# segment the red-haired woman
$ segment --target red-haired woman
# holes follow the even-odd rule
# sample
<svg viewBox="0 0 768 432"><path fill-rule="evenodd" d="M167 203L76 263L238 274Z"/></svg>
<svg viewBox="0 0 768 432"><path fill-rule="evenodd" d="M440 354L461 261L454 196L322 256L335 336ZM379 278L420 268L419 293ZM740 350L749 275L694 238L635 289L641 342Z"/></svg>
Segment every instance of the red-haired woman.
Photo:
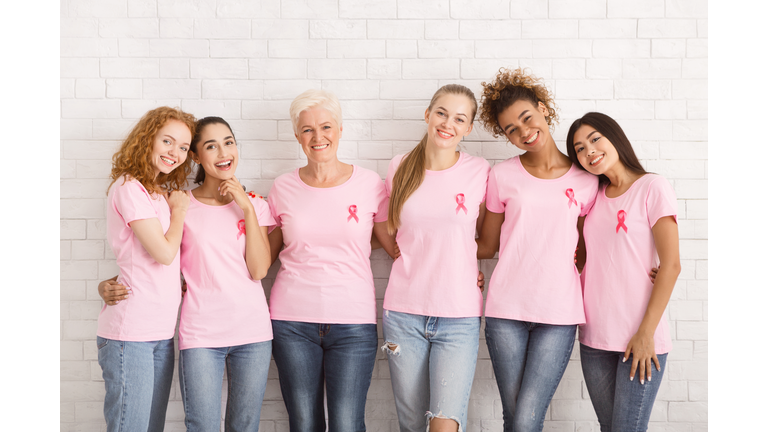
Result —
<svg viewBox="0 0 768 432"><path fill-rule="evenodd" d="M120 270L115 288L130 287L130 301L109 303L103 307L98 319L97 339L98 357L106 387L104 411L108 431L129 430L161 431L164 426L174 364L174 347L173 338L181 292L179 273L179 252L184 220L189 203L189 196L181 190L191 169L187 156L195 126L194 116L174 108L162 107L150 111L142 117L114 156L107 202L107 238Z"/></svg>

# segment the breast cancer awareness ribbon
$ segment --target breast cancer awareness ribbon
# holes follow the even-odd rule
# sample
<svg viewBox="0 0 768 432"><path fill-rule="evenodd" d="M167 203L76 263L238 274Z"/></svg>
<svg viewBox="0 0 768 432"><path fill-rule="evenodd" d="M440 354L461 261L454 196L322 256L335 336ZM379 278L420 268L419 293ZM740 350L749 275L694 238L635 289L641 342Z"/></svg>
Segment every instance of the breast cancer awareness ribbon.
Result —
<svg viewBox="0 0 768 432"><path fill-rule="evenodd" d="M357 210L357 206L355 205L350 205L348 209L349 215L347 219L348 223L352 218L359 224L359 220L357 214L356 216Z"/></svg>
<svg viewBox="0 0 768 432"><path fill-rule="evenodd" d="M237 225L239 230L237 238L239 239L241 236L242 235L246 233L246 228L244 218L237 222L239 223Z"/></svg>
<svg viewBox="0 0 768 432"><path fill-rule="evenodd" d="M617 214L618 223L616 227L616 233L618 233L620 229L624 229L625 233L627 233L627 227L624 223L626 216L626 212L623 210L619 210Z"/></svg>
<svg viewBox="0 0 768 432"><path fill-rule="evenodd" d="M569 198L568 206L570 209L572 202L574 205L578 205L578 204L574 197L574 193L573 189L570 188L565 191L566 196Z"/></svg>
<svg viewBox="0 0 768 432"><path fill-rule="evenodd" d="M458 205L456 208L456 214L458 214L460 209L464 211L466 215L467 213L467 209L464 205L465 199L464 193L460 193L456 195L456 201Z"/></svg>

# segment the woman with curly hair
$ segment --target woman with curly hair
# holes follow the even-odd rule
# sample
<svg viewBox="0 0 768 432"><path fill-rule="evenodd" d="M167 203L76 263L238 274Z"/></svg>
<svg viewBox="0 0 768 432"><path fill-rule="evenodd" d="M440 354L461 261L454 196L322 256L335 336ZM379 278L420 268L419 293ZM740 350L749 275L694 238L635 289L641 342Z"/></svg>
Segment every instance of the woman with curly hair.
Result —
<svg viewBox="0 0 768 432"><path fill-rule="evenodd" d="M574 122L567 135L567 151L573 164L600 179L600 191L584 226L584 235L589 257L584 269L584 299L586 322L579 330L581 365L588 391L602 430L623 431L645 431L665 369L667 354L672 348L669 326L664 314L680 270L676 196L669 182L659 175L647 173L638 160L627 137L616 121L602 113L590 112ZM645 269L656 264L656 255L661 263L654 284L645 278Z"/></svg>
<svg viewBox="0 0 768 432"><path fill-rule="evenodd" d="M558 118L554 101L541 80L521 70L501 69L493 81L484 84L479 121L495 136L502 136L525 153L495 165L489 176L486 203L487 210L478 241L477 258L492 259L498 250L498 263L491 278L486 304L486 341L501 396L505 431L541 431L548 406L567 366L574 344L577 326L585 322L579 274L574 259L583 219L593 204L597 191L597 179L580 169L557 148L550 129Z"/></svg>
<svg viewBox="0 0 768 432"><path fill-rule="evenodd" d="M129 300L115 304L105 304L99 315L97 333L98 360L105 383L104 413L108 431L129 430L163 430L175 359L173 338L181 292L179 273L179 251L184 220L189 203L188 195L179 189L184 186L191 169L187 157L195 124L194 116L174 108L162 107L150 111L141 118L113 157L112 180L107 197L107 237L120 271L115 281L130 288Z"/></svg>

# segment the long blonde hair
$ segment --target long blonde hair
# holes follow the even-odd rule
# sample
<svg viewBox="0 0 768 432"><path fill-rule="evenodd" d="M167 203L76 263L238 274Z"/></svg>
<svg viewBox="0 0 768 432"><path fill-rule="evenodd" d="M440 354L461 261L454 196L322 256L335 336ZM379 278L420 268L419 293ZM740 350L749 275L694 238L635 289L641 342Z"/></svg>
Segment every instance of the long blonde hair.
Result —
<svg viewBox="0 0 768 432"><path fill-rule="evenodd" d="M393 177L388 214L387 228L390 234L394 234L401 224L400 215L404 204L423 182L426 171L426 147L428 136L425 132L422 139L413 150L404 156ZM472 102L472 113L469 120L471 125L477 111L477 102L473 92L465 86L457 84L449 84L440 88L433 96L427 110L431 111L434 105L440 97L447 94L464 95Z"/></svg>

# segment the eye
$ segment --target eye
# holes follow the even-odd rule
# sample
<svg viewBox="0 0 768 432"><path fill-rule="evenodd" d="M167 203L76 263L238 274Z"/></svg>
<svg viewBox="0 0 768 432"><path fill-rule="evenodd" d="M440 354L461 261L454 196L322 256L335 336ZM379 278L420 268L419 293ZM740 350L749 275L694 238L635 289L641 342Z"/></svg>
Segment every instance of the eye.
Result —
<svg viewBox="0 0 768 432"><path fill-rule="evenodd" d="M597 142L601 137L600 136L596 136L590 141L593 143Z"/></svg>
<svg viewBox="0 0 768 432"><path fill-rule="evenodd" d="M457 118L456 121L460 123L464 123L466 121L462 118Z"/></svg>
<svg viewBox="0 0 768 432"><path fill-rule="evenodd" d="M171 145L172 144L170 140L166 139L164 139L163 142L164 143L167 145Z"/></svg>
<svg viewBox="0 0 768 432"><path fill-rule="evenodd" d="M524 121L526 122L532 117L530 116L529 116L525 118Z"/></svg>
<svg viewBox="0 0 768 432"><path fill-rule="evenodd" d="M180 150L184 152L188 152L189 151L188 147L184 146L182 146L181 145Z"/></svg>
<svg viewBox="0 0 768 432"><path fill-rule="evenodd" d="M309 128L305 129L301 132L304 133L311 132L311 129Z"/></svg>
<svg viewBox="0 0 768 432"><path fill-rule="evenodd" d="M446 116L446 114L441 111L437 111L437 115L438 115L442 117Z"/></svg>
<svg viewBox="0 0 768 432"><path fill-rule="evenodd" d="M331 126L327 125L326 125L322 128L326 130L328 129L331 129Z"/></svg>
<svg viewBox="0 0 768 432"><path fill-rule="evenodd" d="M206 150L216 149L216 145L214 144L208 144L210 145L206 146Z"/></svg>
<svg viewBox="0 0 768 432"><path fill-rule="evenodd" d="M583 150L583 146L578 146L580 147L576 147L575 152L578 153L582 151Z"/></svg>
<svg viewBox="0 0 768 432"><path fill-rule="evenodd" d="M235 145L235 142L232 140L228 140L230 141L225 142L225 145L229 146L230 145Z"/></svg>

